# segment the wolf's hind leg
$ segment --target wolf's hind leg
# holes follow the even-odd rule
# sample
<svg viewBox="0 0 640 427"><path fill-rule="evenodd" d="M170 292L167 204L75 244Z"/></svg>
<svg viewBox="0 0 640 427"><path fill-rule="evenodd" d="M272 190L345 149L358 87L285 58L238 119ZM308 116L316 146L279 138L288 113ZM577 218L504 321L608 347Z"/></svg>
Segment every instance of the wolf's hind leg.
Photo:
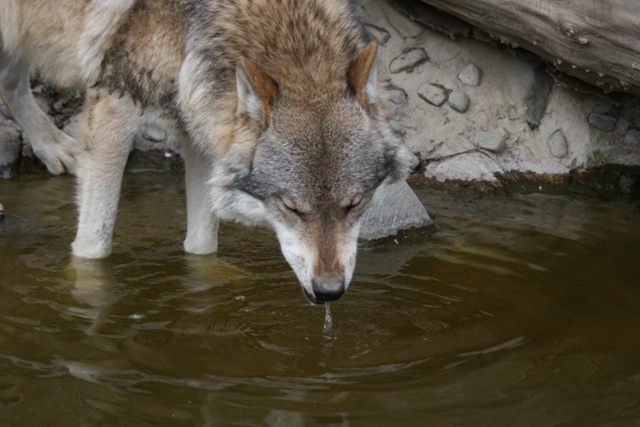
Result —
<svg viewBox="0 0 640 427"><path fill-rule="evenodd" d="M217 252L218 218L213 214L208 181L210 177L212 164L206 155L198 151L189 140L184 146L184 150L186 173L187 213L187 236L184 243L185 252L202 255Z"/></svg>
<svg viewBox="0 0 640 427"><path fill-rule="evenodd" d="M75 139L58 129L45 113L38 106L31 91L29 79L30 67L26 61L14 55L3 52L0 48L0 96L30 141L35 154L45 165L52 174L70 173L75 175L77 168L77 157L82 148Z"/></svg>
<svg viewBox="0 0 640 427"><path fill-rule="evenodd" d="M74 255L83 258L102 258L108 256L112 249L112 237L117 211L124 168L141 118L140 110L129 97L122 97L118 94L111 95L105 90L88 90L86 102L78 122L77 132L87 142L87 149L82 155L79 171L79 191L78 196L79 214L77 235L72 245Z"/></svg>

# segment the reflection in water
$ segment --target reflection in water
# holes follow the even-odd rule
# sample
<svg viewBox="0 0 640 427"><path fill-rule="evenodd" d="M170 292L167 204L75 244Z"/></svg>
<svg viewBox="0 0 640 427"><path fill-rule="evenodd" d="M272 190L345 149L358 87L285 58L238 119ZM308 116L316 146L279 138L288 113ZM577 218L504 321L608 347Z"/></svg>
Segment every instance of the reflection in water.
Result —
<svg viewBox="0 0 640 427"><path fill-rule="evenodd" d="M439 230L424 243L360 252L354 280L344 298L323 308L307 303L271 232L226 224L221 227L220 253L212 256L186 256L181 249L185 223L184 194L180 176L126 175L112 257L99 261L76 260L68 254L75 227L72 179L34 177L0 182L0 199L11 221L0 222L0 425L79 425L325 425L348 426L393 425L527 425L627 426L640 418L640 293L637 287L640 210L635 202L623 199L606 201L544 194L463 198L420 192Z"/></svg>

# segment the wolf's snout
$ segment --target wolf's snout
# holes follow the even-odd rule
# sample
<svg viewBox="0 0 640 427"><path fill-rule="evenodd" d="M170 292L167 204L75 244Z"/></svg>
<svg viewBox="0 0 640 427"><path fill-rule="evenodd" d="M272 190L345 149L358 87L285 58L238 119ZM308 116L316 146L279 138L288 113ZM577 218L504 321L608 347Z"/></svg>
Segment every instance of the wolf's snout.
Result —
<svg viewBox="0 0 640 427"><path fill-rule="evenodd" d="M313 285L313 290L316 300L320 303L325 303L337 300L344 294L345 290L345 283L344 279L340 278L341 279L319 280L320 281L313 280L312 287Z"/></svg>

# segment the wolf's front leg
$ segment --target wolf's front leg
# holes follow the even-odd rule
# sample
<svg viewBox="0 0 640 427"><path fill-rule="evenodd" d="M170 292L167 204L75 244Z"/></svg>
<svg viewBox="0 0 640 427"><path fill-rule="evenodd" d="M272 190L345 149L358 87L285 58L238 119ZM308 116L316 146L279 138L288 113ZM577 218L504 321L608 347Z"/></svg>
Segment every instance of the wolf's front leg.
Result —
<svg viewBox="0 0 640 427"><path fill-rule="evenodd" d="M184 145L184 152L186 172L187 214L187 236L184 243L185 251L190 253L203 255L213 253L217 251L218 218L213 214L208 181L211 175L212 161L195 147L191 141L187 141Z"/></svg>
<svg viewBox="0 0 640 427"><path fill-rule="evenodd" d="M35 154L46 166L52 174L76 173L77 163L76 158L83 148L75 139L58 129L43 111L38 106L31 91L29 79L30 75L30 65L22 59L2 51L0 45L0 96L7 106L29 140Z"/></svg>
<svg viewBox="0 0 640 427"><path fill-rule="evenodd" d="M83 258L102 258L108 256L112 249L112 235L116 217L123 173L128 155L141 118L140 110L129 97L116 94L110 95L106 89L89 90L86 103L78 123L78 135L83 137L87 143L87 150L81 158L79 172L79 218L77 236L72 245L74 255Z"/></svg>

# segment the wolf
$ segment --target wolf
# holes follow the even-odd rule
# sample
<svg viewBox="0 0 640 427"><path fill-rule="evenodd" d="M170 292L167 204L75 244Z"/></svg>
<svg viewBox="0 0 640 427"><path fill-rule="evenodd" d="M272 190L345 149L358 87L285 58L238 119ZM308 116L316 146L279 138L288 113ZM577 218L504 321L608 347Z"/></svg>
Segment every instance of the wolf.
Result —
<svg viewBox="0 0 640 427"><path fill-rule="evenodd" d="M187 213L186 253L209 254L217 251L217 232L219 219L235 220L250 225L266 225L274 229L284 256L293 269L309 301L320 304L335 300L345 293L353 275L361 216L386 185L405 179L415 158L390 129L376 62L377 44L369 39L354 3L344 0L48 0L3 0L0 6L0 96L24 130L36 153L53 173L74 173L78 175L78 228L71 252L79 258L101 258L110 255L123 171L135 135L150 114L171 121L184 136ZM58 85L83 88L87 94L72 137L57 129L35 103L29 87L29 73L33 68Z"/></svg>

